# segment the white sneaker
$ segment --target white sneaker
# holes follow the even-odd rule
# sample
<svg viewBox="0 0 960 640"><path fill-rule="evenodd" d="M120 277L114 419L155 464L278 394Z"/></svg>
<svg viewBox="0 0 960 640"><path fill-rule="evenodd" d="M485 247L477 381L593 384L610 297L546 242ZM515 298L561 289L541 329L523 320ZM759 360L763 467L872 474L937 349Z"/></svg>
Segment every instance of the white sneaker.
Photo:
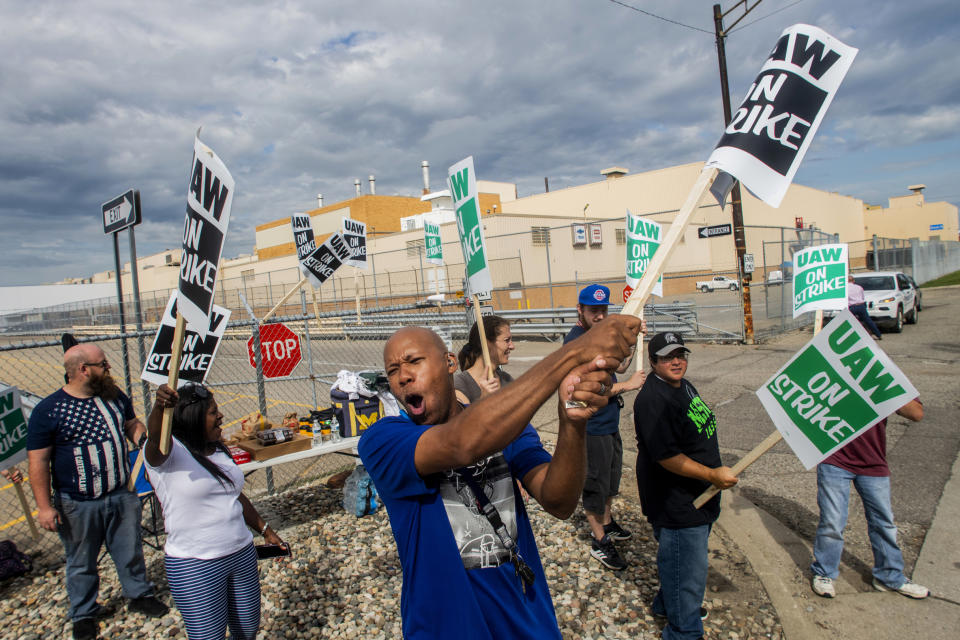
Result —
<svg viewBox="0 0 960 640"><path fill-rule="evenodd" d="M828 598L832 598L836 597L836 593L833 580L828 577L814 574L812 582L812 589L817 595Z"/></svg>
<svg viewBox="0 0 960 640"><path fill-rule="evenodd" d="M922 599L929 596L929 589L921 585L912 582L908 580L898 588L894 588L886 585L874 578L872 583L874 588L879 591L895 591L903 595L916 599Z"/></svg>

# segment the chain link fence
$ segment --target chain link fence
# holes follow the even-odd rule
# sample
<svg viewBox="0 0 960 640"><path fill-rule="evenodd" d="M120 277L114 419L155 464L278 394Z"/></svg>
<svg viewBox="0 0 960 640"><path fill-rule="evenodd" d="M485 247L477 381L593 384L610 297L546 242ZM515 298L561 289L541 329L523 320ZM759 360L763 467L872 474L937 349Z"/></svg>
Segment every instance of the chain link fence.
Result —
<svg viewBox="0 0 960 640"><path fill-rule="evenodd" d="M299 314L276 317L298 335L302 360L288 376L267 379L251 362L249 346L258 323L241 315L234 316L228 326L206 380L225 416L223 427L225 437L240 430L241 419L257 411L277 426L288 413L306 417L314 409L330 406L330 389L340 371L382 370L382 353L386 338L401 326L416 324L434 327L449 343L451 349L458 350L466 338L464 307L459 302L442 305L395 305L374 310L362 309L360 325L354 312L326 311L319 316L308 312L308 295L301 293ZM63 351L59 338L52 338L47 329L34 335L19 335L14 343L8 336L0 345L0 382L20 388L24 395L38 401L63 386ZM148 350L156 327L139 332L97 335L92 331L76 332L80 342L94 342L104 350L118 384L129 392L138 416L143 418L150 403L150 387L141 384L139 373L143 368L142 357L135 345L139 337L145 337ZM356 463L350 454L329 454L249 472L244 491L255 501L269 493L280 492L352 467ZM0 487L0 538L10 540L40 559L41 565L62 562L62 548L57 535L39 528L40 538L34 541L14 486L4 479ZM29 507L36 513L26 461L18 466L27 478L23 486ZM129 361L130 379L127 384L124 373L124 342ZM153 516L149 509L144 509L145 520Z"/></svg>

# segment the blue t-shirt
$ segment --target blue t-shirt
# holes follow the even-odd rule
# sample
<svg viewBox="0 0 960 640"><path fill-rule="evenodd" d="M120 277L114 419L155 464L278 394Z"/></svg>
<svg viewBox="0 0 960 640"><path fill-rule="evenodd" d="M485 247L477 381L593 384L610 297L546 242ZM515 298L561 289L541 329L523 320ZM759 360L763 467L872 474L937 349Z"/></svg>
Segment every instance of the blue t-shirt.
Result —
<svg viewBox="0 0 960 640"><path fill-rule="evenodd" d="M414 455L419 437L433 425L416 425L405 415L383 418L362 434L357 450L387 509L403 572L401 611L405 639L508 640L512 638L561 638L531 526L522 501L514 488L514 478L522 479L532 469L551 460L534 429L528 424L519 437L501 452L467 468L490 499L517 545L519 553L536 574L535 582L525 591L505 548L485 517L475 508L471 489L454 470L422 478L415 468Z"/></svg>
<svg viewBox="0 0 960 640"><path fill-rule="evenodd" d="M620 407L616 398L610 397L607 406L601 408L587 421L586 430L589 435L607 435L619 432L620 412ZM576 324L564 338L563 343L565 344L583 335L587 331L582 327ZM616 375L611 372L611 376L614 383L616 383L617 379Z"/></svg>
<svg viewBox="0 0 960 640"><path fill-rule="evenodd" d="M77 398L61 389L39 402L31 413L28 424L27 449L34 450L52 447L52 487L75 500L89 500L98 498L122 485L128 480L129 468L124 426L127 421L136 418L130 399L122 391L114 401L106 401L99 397Z"/></svg>

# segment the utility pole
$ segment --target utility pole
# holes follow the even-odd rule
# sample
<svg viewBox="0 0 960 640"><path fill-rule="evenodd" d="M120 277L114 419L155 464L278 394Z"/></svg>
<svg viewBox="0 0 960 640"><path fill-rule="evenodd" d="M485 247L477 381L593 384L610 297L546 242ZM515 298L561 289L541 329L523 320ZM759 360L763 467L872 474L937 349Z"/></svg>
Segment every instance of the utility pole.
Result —
<svg viewBox="0 0 960 640"><path fill-rule="evenodd" d="M744 337L747 344L754 344L754 333L750 286L752 275L744 271L744 255L746 251L745 235L742 210L740 182L736 181L731 191L732 221L735 246L738 268L741 276L744 322ZM732 23L729 28L734 26L762 1L755 0L751 6L748 0L740 0L724 14L720 4L713 5L713 11L719 67L725 128L730 122L732 117L725 52L725 38L727 34L723 27L723 17L742 4L746 6L743 15Z"/></svg>

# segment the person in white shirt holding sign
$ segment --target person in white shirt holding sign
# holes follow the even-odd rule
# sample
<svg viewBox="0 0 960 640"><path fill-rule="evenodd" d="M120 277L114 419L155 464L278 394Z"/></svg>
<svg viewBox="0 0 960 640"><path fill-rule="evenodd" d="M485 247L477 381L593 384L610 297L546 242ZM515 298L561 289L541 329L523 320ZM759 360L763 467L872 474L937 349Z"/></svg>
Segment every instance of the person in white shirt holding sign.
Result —
<svg viewBox="0 0 960 640"><path fill-rule="evenodd" d="M256 553L250 529L257 530L269 544L286 546L242 492L244 476L220 440L223 415L209 390L202 385L190 384L181 388L179 394L163 383L157 390L155 404L148 421L148 438L144 450L148 476L163 507L165 529L168 535L165 547L165 565L171 593L182 615L189 640L223 639L228 625L233 639L252 639L256 637L260 622L260 587ZM174 407L170 453L164 455L159 448L163 414L165 407Z"/></svg>

